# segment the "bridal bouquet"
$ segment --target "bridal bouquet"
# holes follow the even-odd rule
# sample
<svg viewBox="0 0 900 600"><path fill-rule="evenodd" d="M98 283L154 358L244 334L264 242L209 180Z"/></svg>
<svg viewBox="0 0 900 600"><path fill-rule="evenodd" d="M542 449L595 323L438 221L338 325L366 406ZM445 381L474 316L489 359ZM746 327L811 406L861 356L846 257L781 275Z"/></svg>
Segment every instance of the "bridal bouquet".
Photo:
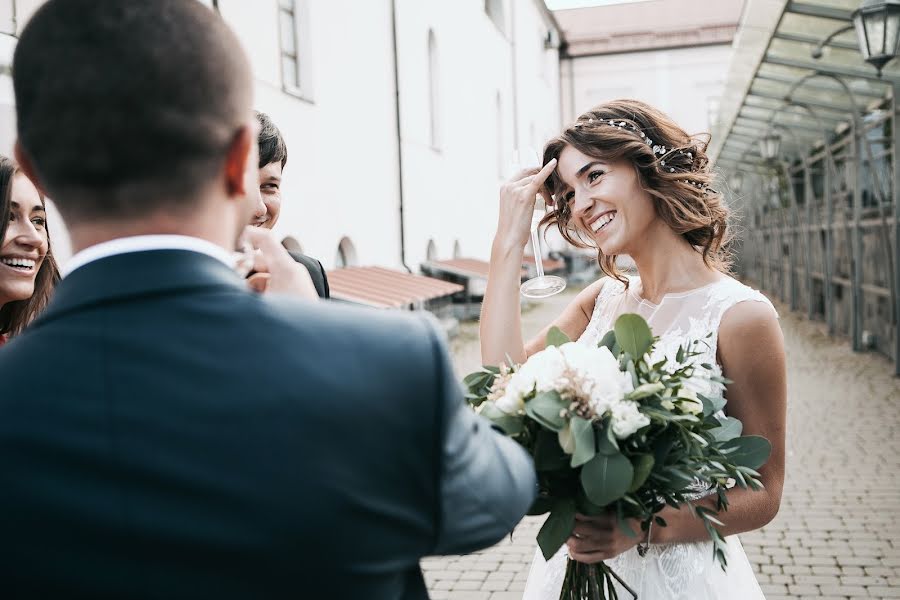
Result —
<svg viewBox="0 0 900 600"><path fill-rule="evenodd" d="M717 512L728 508L726 489L734 484L753 489L762 488L757 470L768 458L772 447L765 438L741 435L741 422L723 415L725 381L714 365L697 364L702 353L697 350L706 340L687 341L673 357L662 356L646 322L636 314L622 315L597 347L571 342L557 327L549 331L546 349L530 357L524 364L485 368L466 377L467 397L476 410L528 450L535 462L540 494L528 514L550 513L536 539L546 560L550 559L572 533L576 513L594 515L611 512L627 534L637 536L627 521L638 518L646 535L655 526L667 526L658 514L666 505L678 508L688 503L705 525L722 568L727 566L726 545L717 528ZM617 599L614 581L638 597L606 564L584 565L569 559L560 600ZM694 499L715 495L717 510L693 504Z"/></svg>

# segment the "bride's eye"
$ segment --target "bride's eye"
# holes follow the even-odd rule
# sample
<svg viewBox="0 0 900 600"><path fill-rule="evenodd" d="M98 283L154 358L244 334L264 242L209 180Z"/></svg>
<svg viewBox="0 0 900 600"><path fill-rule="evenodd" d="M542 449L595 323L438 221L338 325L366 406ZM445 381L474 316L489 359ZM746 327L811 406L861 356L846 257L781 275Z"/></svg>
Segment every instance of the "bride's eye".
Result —
<svg viewBox="0 0 900 600"><path fill-rule="evenodd" d="M589 183L593 183L596 181L605 174L605 172L601 170L596 170L589 173L588 178Z"/></svg>

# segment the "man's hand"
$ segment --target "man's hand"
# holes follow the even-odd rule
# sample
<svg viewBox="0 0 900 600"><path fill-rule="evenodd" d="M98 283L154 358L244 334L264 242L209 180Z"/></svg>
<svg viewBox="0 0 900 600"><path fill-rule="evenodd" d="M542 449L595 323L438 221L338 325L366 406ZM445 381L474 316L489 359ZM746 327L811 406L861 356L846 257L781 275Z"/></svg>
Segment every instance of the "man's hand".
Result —
<svg viewBox="0 0 900 600"><path fill-rule="evenodd" d="M318 300L318 295L307 269L301 264L297 263L276 239L271 230L249 226L244 230L244 239L254 248L254 262L253 269L256 273L248 279L248 285L256 292L269 294L285 294L312 300Z"/></svg>
<svg viewBox="0 0 900 600"><path fill-rule="evenodd" d="M569 549L569 554L572 559L585 564L592 564L613 558L635 546L645 538L645 533L641 531L640 521L635 519L629 520L629 525L636 534L635 538L627 535L619 525L615 515L603 515L595 517L590 517L578 514L572 535L566 542Z"/></svg>

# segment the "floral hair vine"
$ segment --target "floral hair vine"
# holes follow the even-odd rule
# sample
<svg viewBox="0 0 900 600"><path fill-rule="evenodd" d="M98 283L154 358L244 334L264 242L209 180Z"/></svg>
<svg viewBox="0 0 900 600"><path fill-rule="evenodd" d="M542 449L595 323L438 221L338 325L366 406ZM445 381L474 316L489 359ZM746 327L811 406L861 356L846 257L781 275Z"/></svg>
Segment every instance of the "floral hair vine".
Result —
<svg viewBox="0 0 900 600"><path fill-rule="evenodd" d="M654 144L653 140L634 124L628 121L612 119L595 119L591 117L576 122L574 126L576 128L595 124L616 127L622 129L628 129L639 135L646 144L651 147L654 154L660 157L659 162L659 166L671 173L676 173L676 166L672 166L672 159L683 158L688 160L692 166L694 157L692 152L682 149L676 149L668 148L663 145ZM687 180L687 183L699 189L705 190L708 187L706 183L694 180ZM670 164L667 166L665 159L668 159Z"/></svg>

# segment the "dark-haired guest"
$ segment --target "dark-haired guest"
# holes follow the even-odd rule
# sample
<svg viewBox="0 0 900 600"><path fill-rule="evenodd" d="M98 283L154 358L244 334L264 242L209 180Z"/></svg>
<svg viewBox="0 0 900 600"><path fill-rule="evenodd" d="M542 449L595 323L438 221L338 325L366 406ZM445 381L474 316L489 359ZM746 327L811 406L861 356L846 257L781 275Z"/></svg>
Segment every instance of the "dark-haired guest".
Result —
<svg viewBox="0 0 900 600"><path fill-rule="evenodd" d="M288 156L286 144L280 131L267 114L257 111L256 118L259 125L258 143L259 149L259 185L261 198L266 210L265 215L255 224L268 229L272 229L280 216L282 202L281 183ZM330 292L327 278L324 268L318 260L298 252L289 252L295 261L304 265L309 273L320 298L329 298Z"/></svg>
<svg viewBox="0 0 900 600"><path fill-rule="evenodd" d="M44 199L32 182L21 172L13 161L0 155L0 345L23 329L45 306L59 277L58 269L51 254L46 219Z"/></svg>

